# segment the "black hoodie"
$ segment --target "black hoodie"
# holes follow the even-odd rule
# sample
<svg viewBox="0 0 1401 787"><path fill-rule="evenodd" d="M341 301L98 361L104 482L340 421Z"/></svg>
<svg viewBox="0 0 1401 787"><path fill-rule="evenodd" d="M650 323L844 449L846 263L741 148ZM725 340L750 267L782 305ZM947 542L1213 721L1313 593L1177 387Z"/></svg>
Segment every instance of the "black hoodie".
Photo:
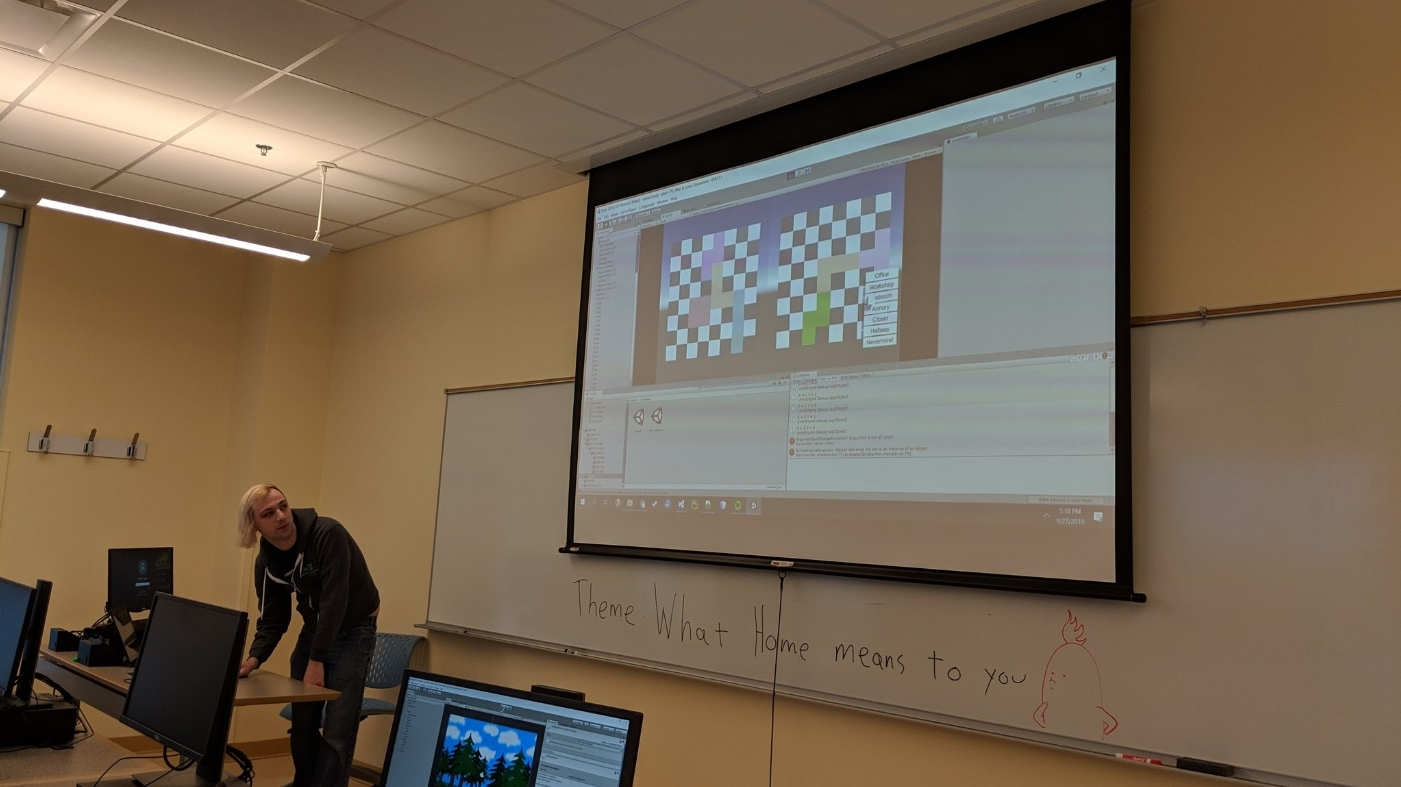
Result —
<svg viewBox="0 0 1401 787"><path fill-rule="evenodd" d="M310 659L323 662L336 635L346 627L361 622L379 608L379 595L359 547L340 523L334 519L318 516L313 508L291 510L298 539L288 551L280 550L265 539L260 539L260 550L255 565L255 580L260 612L250 654L262 665L271 655L291 621L291 597L294 591L304 630L313 632Z"/></svg>

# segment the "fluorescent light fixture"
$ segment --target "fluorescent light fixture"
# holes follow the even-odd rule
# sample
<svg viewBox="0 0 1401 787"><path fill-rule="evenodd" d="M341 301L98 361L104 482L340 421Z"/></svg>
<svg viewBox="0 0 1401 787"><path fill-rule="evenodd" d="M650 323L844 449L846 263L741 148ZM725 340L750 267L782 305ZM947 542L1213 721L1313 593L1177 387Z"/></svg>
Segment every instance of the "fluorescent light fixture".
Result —
<svg viewBox="0 0 1401 787"><path fill-rule="evenodd" d="M309 261L309 255L175 226L44 198L39 200L38 207L44 207L176 235L298 261ZM0 191L0 197L5 192Z"/></svg>

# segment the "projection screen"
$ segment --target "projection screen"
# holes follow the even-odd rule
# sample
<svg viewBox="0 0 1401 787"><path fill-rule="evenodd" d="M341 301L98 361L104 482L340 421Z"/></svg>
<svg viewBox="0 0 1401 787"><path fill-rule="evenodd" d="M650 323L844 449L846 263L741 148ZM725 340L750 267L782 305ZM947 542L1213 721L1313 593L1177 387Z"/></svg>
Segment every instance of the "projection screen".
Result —
<svg viewBox="0 0 1401 787"><path fill-rule="evenodd" d="M1118 597L1131 596L1124 397L1126 334L1126 41L1121 51L810 144L612 199L606 170L591 211L581 322L573 493L567 550L762 566L781 560L805 570ZM860 93L863 82L786 116L753 118L735 139L778 128ZM724 160L705 138L652 153L645 166L667 172L666 156ZM871 89L895 90L912 75L896 72ZM994 38L973 55L990 59L1009 43Z"/></svg>

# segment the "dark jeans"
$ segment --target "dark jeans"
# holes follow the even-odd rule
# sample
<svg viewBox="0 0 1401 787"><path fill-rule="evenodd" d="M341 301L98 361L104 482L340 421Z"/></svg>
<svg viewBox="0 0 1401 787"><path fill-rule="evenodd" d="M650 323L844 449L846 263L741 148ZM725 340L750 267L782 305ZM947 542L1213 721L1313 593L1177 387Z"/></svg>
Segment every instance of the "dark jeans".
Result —
<svg viewBox="0 0 1401 787"><path fill-rule="evenodd" d="M325 687L339 691L341 696L329 702L293 703L290 746L295 768L294 787L343 787L347 784L355 748L365 681L376 639L376 618L370 617L339 632L324 660ZM313 634L303 628L291 657L291 677L300 680L305 676Z"/></svg>

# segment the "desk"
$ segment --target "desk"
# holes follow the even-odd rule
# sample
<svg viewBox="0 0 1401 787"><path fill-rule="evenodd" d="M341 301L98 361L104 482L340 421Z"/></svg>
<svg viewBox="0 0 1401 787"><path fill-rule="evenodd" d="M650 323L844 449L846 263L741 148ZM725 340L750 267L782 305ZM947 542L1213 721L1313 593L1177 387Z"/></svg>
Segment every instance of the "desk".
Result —
<svg viewBox="0 0 1401 787"><path fill-rule="evenodd" d="M120 719L124 705L132 669L128 667L90 667L74 661L75 652L57 652L45 647L41 649L37 671L62 687L76 699L114 718ZM338 691L309 685L291 678L259 670L238 682L234 706L321 701L331 700L340 695ZM206 752L205 759L215 757L222 768L223 752Z"/></svg>

